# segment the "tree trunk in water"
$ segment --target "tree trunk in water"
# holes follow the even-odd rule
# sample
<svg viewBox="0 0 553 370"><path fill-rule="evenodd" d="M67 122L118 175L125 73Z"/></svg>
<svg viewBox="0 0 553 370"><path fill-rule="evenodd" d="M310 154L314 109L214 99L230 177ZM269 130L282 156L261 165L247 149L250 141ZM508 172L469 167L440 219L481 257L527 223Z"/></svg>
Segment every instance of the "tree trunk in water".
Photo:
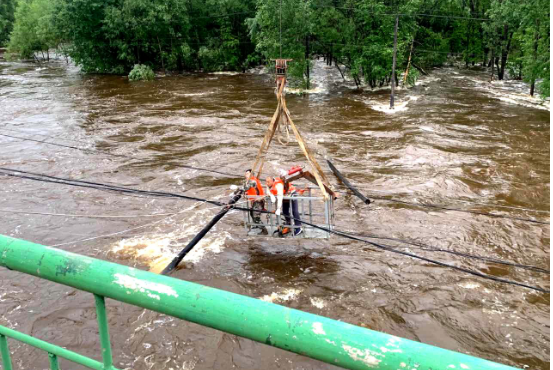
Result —
<svg viewBox="0 0 553 370"><path fill-rule="evenodd" d="M506 47L502 49L501 62L499 77L500 80L503 80L504 76L505 68L508 56L509 50L510 52L511 43L513 35L513 32L509 33L511 34L507 34L507 43ZM508 26L506 24L505 28L506 32L508 30Z"/></svg>
<svg viewBox="0 0 553 370"><path fill-rule="evenodd" d="M360 86L360 82L357 76L352 77L354 78L354 82L356 83L356 87L358 90Z"/></svg>
<svg viewBox="0 0 553 370"><path fill-rule="evenodd" d="M306 36L306 42L305 57L307 66L306 70L307 84L307 89L311 88L310 87L310 75L309 64L310 60L309 51L309 36Z"/></svg>
<svg viewBox="0 0 553 370"><path fill-rule="evenodd" d="M418 70L424 75L428 75L428 73L421 67L412 62L412 66Z"/></svg>
<svg viewBox="0 0 553 370"><path fill-rule="evenodd" d="M490 84L493 81L494 73L495 59L494 50L492 50L491 64L491 69L492 67L490 78Z"/></svg>
<svg viewBox="0 0 553 370"><path fill-rule="evenodd" d="M164 64L162 51L160 43L159 37L157 37L159 50L161 59L162 67L165 75L166 72Z"/></svg>
<svg viewBox="0 0 553 370"><path fill-rule="evenodd" d="M487 58L489 51L489 49L484 41L484 30L482 26L480 26L480 33L481 43L483 47L483 60L482 67L486 66L487 62Z"/></svg>
<svg viewBox="0 0 553 370"><path fill-rule="evenodd" d="M533 52L533 60L536 64L538 47L539 35L539 24L540 23L536 22L536 34L534 39ZM532 71L532 77L530 91L530 95L534 97L535 87L535 83L536 77L535 79L534 71Z"/></svg>
<svg viewBox="0 0 553 370"><path fill-rule="evenodd" d="M336 67L339 71L344 81L345 81L344 73L342 71L339 66L337 60L336 63Z"/></svg>
<svg viewBox="0 0 553 370"><path fill-rule="evenodd" d="M391 85L391 87L390 109L394 109L394 98L396 79L395 72L396 64L397 42L398 22L399 18L396 14L395 26L394 37L393 58Z"/></svg>
<svg viewBox="0 0 553 370"><path fill-rule="evenodd" d="M469 20L469 23L467 35L466 53L465 58L465 67L468 68L469 66L469 61L470 43L470 38L472 30L472 24Z"/></svg>

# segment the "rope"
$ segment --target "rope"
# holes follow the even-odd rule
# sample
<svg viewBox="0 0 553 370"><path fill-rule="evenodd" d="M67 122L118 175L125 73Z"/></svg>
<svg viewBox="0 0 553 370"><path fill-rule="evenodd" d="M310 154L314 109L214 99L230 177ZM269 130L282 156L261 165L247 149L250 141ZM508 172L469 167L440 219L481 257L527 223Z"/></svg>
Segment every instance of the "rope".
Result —
<svg viewBox="0 0 553 370"><path fill-rule="evenodd" d="M359 241L380 249L421 260L429 263L449 268L482 278L502 283L518 286L545 293L551 292L543 288L530 285L485 274L480 272L434 260L411 253L399 250L351 235L345 232L325 228L303 220L298 220L303 223L317 229L352 240ZM4 172L6 171L34 174L29 172L0 168L0 173L14 177L24 178L33 180L64 184L74 186L116 191L131 193L149 194L153 196L172 197L187 199L213 204L221 207L224 203L205 199L164 192L151 192L122 187L84 181L59 178L47 175L33 174L44 177L43 178L20 175ZM265 211L233 206L234 209L247 212L254 211L259 213L272 214L272 212ZM164 220L159 220L155 222L160 222ZM55 182L53 179L59 179ZM92 184L98 184L94 187ZM86 239L91 241L91 238Z"/></svg>

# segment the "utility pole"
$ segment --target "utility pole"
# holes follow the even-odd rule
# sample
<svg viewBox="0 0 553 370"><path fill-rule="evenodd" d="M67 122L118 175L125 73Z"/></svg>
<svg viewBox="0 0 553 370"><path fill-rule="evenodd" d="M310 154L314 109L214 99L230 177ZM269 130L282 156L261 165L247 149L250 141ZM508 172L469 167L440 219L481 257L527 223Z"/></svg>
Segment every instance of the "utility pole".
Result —
<svg viewBox="0 0 553 370"><path fill-rule="evenodd" d="M394 38L393 55L393 59L391 88L390 109L394 109L394 97L395 89L396 77L395 73L396 65L397 43L397 39L398 25L399 16L397 15L396 15L395 24Z"/></svg>

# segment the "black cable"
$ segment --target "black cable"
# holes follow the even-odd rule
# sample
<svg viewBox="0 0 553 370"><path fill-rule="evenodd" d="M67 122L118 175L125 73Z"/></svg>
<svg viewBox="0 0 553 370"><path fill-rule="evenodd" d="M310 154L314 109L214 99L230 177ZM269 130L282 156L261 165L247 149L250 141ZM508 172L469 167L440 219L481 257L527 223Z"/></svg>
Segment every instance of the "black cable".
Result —
<svg viewBox="0 0 553 370"><path fill-rule="evenodd" d="M384 237L372 234L361 234L349 232L344 232L344 233L352 236L363 237L373 239L389 240L413 246L425 251L441 252L478 260L486 261L518 268L530 270L536 272L547 274L550 274L550 271L539 267L528 265L520 264L502 260L492 257L480 256L436 247L423 243L412 240L407 240L396 238Z"/></svg>
<svg viewBox="0 0 553 370"><path fill-rule="evenodd" d="M63 184L80 187L85 187L98 189L124 192L131 193L146 194L154 196L173 197L205 202L216 205L225 205L217 201L212 201L200 198L181 195L173 193L145 191L136 189L79 180L66 179L62 178L6 168L0 168L0 173L9 176L53 183ZM347 233L322 227L303 220L298 220L305 224L317 229L352 240L359 241L390 252L407 256L441 266L464 272L472 275L502 283L514 285L542 292L549 293L549 290L481 273L477 271L451 265L407 252L402 251L350 235ZM233 206L234 209L246 212L252 211L252 209L243 207L239 207ZM255 212L271 214L273 212L258 210L254 210ZM16 174L19 173L40 176L44 178Z"/></svg>
<svg viewBox="0 0 553 370"><path fill-rule="evenodd" d="M383 245L376 243L350 235L341 231L333 230L326 228L317 225L303 220L290 217L291 219L300 221L303 224L305 224L317 229L336 235L344 237L348 239L362 242L387 251L407 256L441 266L450 268L483 278L495 281L527 288L545 293L549 293L550 291L542 288L525 284L510 280L500 278L482 273L472 270L452 265L407 252L402 251ZM272 212L256 210L242 207L234 207L235 209L243 211L252 211L262 213L272 214Z"/></svg>
<svg viewBox="0 0 553 370"><path fill-rule="evenodd" d="M393 248L348 235L343 233L331 230L327 230L331 233L345 237L349 239L363 242L384 250L418 259L437 265L444 267L447 267L470 274L472 275L502 283L514 285L546 293L550 293L550 291L543 288L529 285L526 284L489 275L465 268L452 265L410 253L394 249ZM310 225L314 227L318 225Z"/></svg>
<svg viewBox="0 0 553 370"><path fill-rule="evenodd" d="M61 144L57 143L47 142L47 141L28 138L24 138L5 134L0 134L2 136L25 141L29 141L41 143L49 145L61 147L87 152L97 153L114 157L129 159L134 160L138 160L130 156L119 154L115 154L99 150L82 148L74 146ZM206 172L214 173L227 176L234 178L241 177L238 175L220 171L197 167L187 165L183 165L170 162L166 163L176 167L191 169Z"/></svg>
<svg viewBox="0 0 553 370"><path fill-rule="evenodd" d="M57 135L49 135L37 133L33 133L25 131L21 131L8 128L4 126L3 125L0 129L2 131L8 131L16 133L16 134L31 135L31 138L38 135L39 136L57 140L69 141L87 145L91 143L83 140L79 140L66 137L61 134Z"/></svg>
<svg viewBox="0 0 553 370"><path fill-rule="evenodd" d="M370 196L370 198L388 202L397 203L419 207L437 209L481 215L490 217L508 219L539 224L545 225L549 225L549 222L540 221L532 219L505 215L501 215L493 213L469 210L466 210L433 204L425 204L385 198L376 196ZM20 140L36 142L54 146L62 147L76 150L92 152L110 156L135 160L135 158L126 155L116 154L106 152L92 149L81 148L74 146L48 142L46 141L20 137L4 134L0 134L2 136ZM210 169L178 164L169 162L167 163L176 167L191 169L206 172L215 173L235 178L239 177L238 175Z"/></svg>
<svg viewBox="0 0 553 370"><path fill-rule="evenodd" d="M223 205L223 203L216 201L208 200L201 198L172 193L157 191L149 191L93 182L78 180L68 179L41 174L25 171L23 171L0 167L0 173L11 177L15 177L44 182L51 183L61 184L78 187L83 187L106 191L110 191L159 197L174 197L189 200L204 202L215 205ZM20 173L24 175L16 174Z"/></svg>
<svg viewBox="0 0 553 370"><path fill-rule="evenodd" d="M415 206L425 208L439 209L458 212L468 213L486 216L496 218L501 218L514 220L533 223L547 225L551 224L548 222L540 221L532 219L510 216L506 215L501 215L493 213L469 210L465 210L461 209L448 207L440 205L419 203L404 201L395 199L391 199L375 196L368 196L372 199L402 204Z"/></svg>
<svg viewBox="0 0 553 370"><path fill-rule="evenodd" d="M498 218L510 219L520 221L533 223L547 225L551 224L548 222L531 219L493 213L479 211L467 210L456 208L449 207L442 205L433 204L425 203L419 203L406 201L395 199L391 199L377 196L369 195L368 197L372 200L379 200L394 203L398 203L413 206L424 208L440 209L445 210L465 213L469 213L491 217ZM525 209L526 211L535 212L540 212L536 210ZM486 206L485 204L481 204L482 206Z"/></svg>

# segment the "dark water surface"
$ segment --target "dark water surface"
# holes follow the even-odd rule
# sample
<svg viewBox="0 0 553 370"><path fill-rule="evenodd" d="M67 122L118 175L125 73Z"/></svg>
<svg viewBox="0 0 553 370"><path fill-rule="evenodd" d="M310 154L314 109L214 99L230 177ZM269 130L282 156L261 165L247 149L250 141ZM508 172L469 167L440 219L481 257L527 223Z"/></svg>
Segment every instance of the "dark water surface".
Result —
<svg viewBox="0 0 553 370"><path fill-rule="evenodd" d="M0 166L54 175L225 200L236 179L174 166L180 164L211 168L240 175L251 164L276 106L272 80L266 75L204 74L158 78L155 82L129 83L125 78L110 76L84 76L60 63L41 67L33 64L0 63L0 133L75 146L130 157L117 157L0 136ZM287 95L288 109L318 157L331 156L339 169L366 194L549 221L550 195L550 114L522 94L521 84L498 83L490 90L484 72L449 69L436 70L413 89L399 92L397 113L386 113L387 90L360 93L340 83L335 72L318 63L314 73L319 87L309 96ZM220 223L175 272L175 277L266 300L384 332L523 368L550 369L550 296L519 287L493 282L333 236L330 240L285 240L245 237L240 213L234 212ZM137 197L11 178L0 177L0 233L144 269L172 256L191 237L218 211L212 207L181 200ZM109 321L116 367L128 369L328 369L332 366L207 328L108 300ZM549 269L550 226L513 220L376 201L368 206L346 193L336 204L336 229L410 239L448 249L499 258ZM100 359L94 301L90 294L0 268L0 323L78 352ZM388 242L397 248L506 279L549 288L549 275ZM15 369L47 369L46 353L10 340ZM268 171L303 163L298 147L274 143ZM103 215L138 216L131 218L86 218L73 215ZM13 211L64 214L68 216L17 213ZM73 364L62 361L63 369L81 369ZM177 213L172 216L144 217L157 213Z"/></svg>

